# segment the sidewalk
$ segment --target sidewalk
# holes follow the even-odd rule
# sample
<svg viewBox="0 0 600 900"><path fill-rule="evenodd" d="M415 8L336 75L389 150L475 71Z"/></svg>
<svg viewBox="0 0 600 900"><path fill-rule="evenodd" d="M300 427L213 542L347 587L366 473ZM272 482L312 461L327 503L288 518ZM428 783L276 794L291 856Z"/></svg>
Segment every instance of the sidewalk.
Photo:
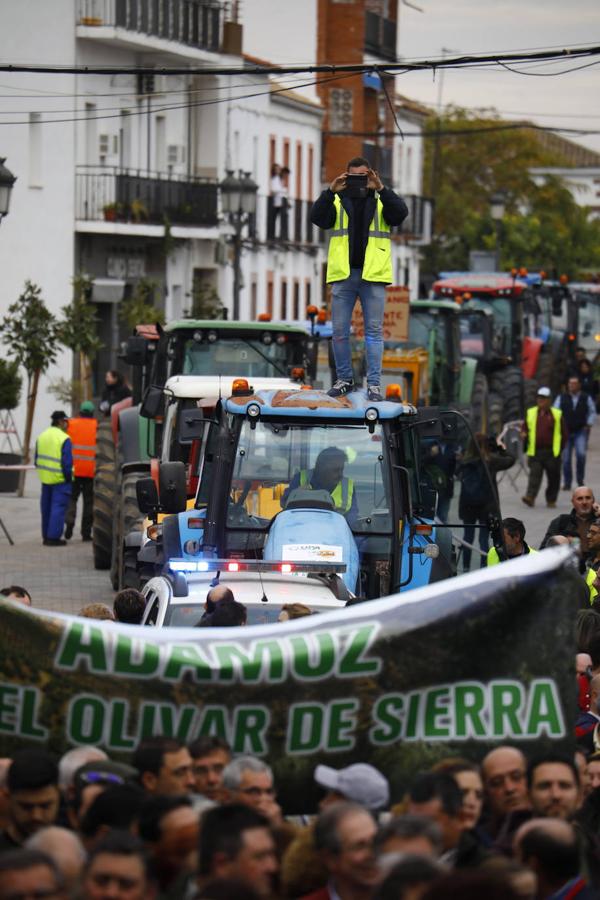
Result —
<svg viewBox="0 0 600 900"><path fill-rule="evenodd" d="M22 499L13 494L0 494L0 517L12 538L14 546L9 544L3 531L0 528L0 588L14 583L25 587L31 594L35 607L76 614L81 607L92 602L103 602L112 607L114 595L107 571L98 571L93 568L92 542L82 542L79 532L81 505L78 510L78 522L73 538L66 547L46 547L42 544L39 506L40 486L35 473L28 473L26 481L26 492Z"/></svg>

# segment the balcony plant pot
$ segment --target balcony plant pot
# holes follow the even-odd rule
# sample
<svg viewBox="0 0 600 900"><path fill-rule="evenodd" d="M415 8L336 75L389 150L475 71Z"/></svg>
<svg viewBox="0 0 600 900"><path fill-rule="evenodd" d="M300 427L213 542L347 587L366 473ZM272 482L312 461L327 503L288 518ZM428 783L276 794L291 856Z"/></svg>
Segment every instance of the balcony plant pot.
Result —
<svg viewBox="0 0 600 900"><path fill-rule="evenodd" d="M0 469L0 493L12 493L18 490L20 472L18 470L8 471ZM0 465L16 465L21 464L22 458L20 454L10 453L0 453Z"/></svg>

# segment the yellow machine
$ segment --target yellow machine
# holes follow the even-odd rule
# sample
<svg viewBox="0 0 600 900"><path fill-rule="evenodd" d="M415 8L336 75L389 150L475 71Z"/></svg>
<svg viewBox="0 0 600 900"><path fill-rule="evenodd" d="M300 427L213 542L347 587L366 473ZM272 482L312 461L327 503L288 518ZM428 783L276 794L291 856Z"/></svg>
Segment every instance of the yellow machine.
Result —
<svg viewBox="0 0 600 900"><path fill-rule="evenodd" d="M400 384L401 386L403 400L416 406L420 402L427 402L429 394L429 359L428 352L422 348L408 349L400 345L393 346L386 343L384 347L382 366L382 390L390 383Z"/></svg>

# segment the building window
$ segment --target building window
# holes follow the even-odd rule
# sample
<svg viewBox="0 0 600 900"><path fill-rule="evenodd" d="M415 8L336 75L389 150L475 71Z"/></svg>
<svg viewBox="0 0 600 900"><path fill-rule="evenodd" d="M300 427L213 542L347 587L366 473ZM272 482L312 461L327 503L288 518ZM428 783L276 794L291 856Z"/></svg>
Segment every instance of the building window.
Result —
<svg viewBox="0 0 600 900"><path fill-rule="evenodd" d="M314 157L314 148L312 144L308 144L308 160L307 183L307 187L308 197L311 201L314 197L313 190L313 179Z"/></svg>
<svg viewBox="0 0 600 900"><path fill-rule="evenodd" d="M42 135L41 114L33 112L29 114L29 167L28 178L30 187L41 187L43 182L42 163Z"/></svg>
<svg viewBox="0 0 600 900"><path fill-rule="evenodd" d="M258 294L257 275L253 274L251 278L250 293L250 320L254 322L257 318L257 300Z"/></svg>
<svg viewBox="0 0 600 900"><path fill-rule="evenodd" d="M266 312L272 319L273 315L274 295L274 275L273 271L267 271L267 281L266 304Z"/></svg>
<svg viewBox="0 0 600 900"><path fill-rule="evenodd" d="M312 294L311 285L311 281L307 278L305 281L305 309L310 306L312 301L311 298Z"/></svg>
<svg viewBox="0 0 600 900"><path fill-rule="evenodd" d="M296 144L296 160L295 164L296 168L296 177L295 181L296 185L296 199L300 201L303 197L303 180L302 175L303 161L302 144L299 140Z"/></svg>
<svg viewBox="0 0 600 900"><path fill-rule="evenodd" d="M287 318L287 287L288 287L286 279L281 279L281 291L280 314L280 319L284 322Z"/></svg>
<svg viewBox="0 0 600 900"><path fill-rule="evenodd" d="M295 278L293 285L293 314L292 316L293 320L298 321L300 320L300 283L299 279Z"/></svg>

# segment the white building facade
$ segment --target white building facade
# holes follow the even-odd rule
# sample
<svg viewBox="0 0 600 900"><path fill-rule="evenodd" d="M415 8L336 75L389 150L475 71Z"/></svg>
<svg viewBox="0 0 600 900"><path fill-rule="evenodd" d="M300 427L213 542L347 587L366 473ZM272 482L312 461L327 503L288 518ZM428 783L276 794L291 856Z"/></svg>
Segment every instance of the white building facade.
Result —
<svg viewBox="0 0 600 900"><path fill-rule="evenodd" d="M72 278L82 272L94 278L93 294L103 346L95 362L96 390L101 391L103 371L118 366L117 350L128 329L120 318L120 308L142 282L150 285L155 306L164 309L167 320L181 317L191 308L194 291L206 285L214 289L231 315L233 308L232 228L221 212L219 184L229 170L250 172L258 186L257 213L244 229L241 263L240 319L270 311L274 318L304 320L306 303L318 296L323 247L307 219L311 199L319 182L321 109L315 97L285 92L264 75L203 75L186 70L209 66L242 68L240 24L230 20L232 5L208 0L57 0L50 4L24 0L8 9L0 33L0 56L3 60L64 67L112 67L102 74L7 74L0 109L0 155L17 178L9 212L0 231L0 257L3 275L0 291L0 317L21 292L27 278L40 286L49 309L58 316L72 296ZM287 215L280 217L275 235L268 231L270 167L276 161L289 166ZM39 432L59 403L48 390L53 381L72 377L71 353L63 353L42 381L34 429ZM180 68L181 74L163 75L162 68ZM153 70L145 74L131 74L137 66ZM23 409L17 421L22 431Z"/></svg>

